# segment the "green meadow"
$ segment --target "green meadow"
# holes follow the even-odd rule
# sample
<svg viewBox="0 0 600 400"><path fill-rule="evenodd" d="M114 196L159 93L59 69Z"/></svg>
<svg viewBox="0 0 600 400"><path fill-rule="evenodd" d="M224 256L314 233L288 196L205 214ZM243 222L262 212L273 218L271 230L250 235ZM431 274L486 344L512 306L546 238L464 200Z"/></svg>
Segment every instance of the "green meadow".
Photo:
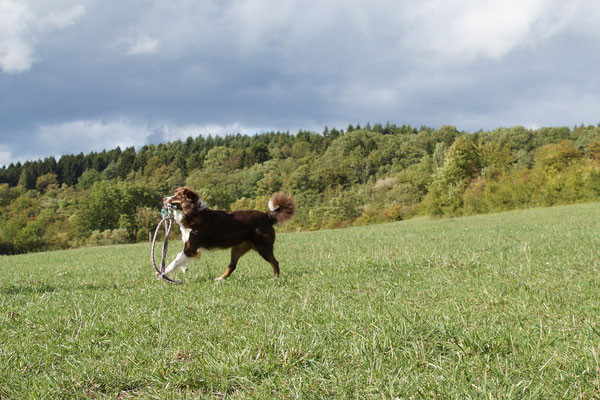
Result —
<svg viewBox="0 0 600 400"><path fill-rule="evenodd" d="M176 274L186 283L176 287L155 279L149 259L150 244L121 245L0 257L0 398L208 398L397 399L442 398L481 399L600 398L600 202L451 219L414 219L401 222L343 229L279 234L274 251L281 264L281 278L273 279L271 267L253 252L242 258L232 278L219 284L213 281L227 265L229 251L210 252L192 264L186 274ZM169 260L182 247L178 240L171 240Z"/></svg>

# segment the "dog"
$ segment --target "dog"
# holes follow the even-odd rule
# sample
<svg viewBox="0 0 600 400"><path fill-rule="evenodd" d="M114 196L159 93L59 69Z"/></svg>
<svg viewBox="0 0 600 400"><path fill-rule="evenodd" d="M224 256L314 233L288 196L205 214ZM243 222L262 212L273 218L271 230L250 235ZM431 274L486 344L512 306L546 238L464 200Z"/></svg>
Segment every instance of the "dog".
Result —
<svg viewBox="0 0 600 400"><path fill-rule="evenodd" d="M279 276L280 272L279 264L273 253L273 247L275 239L275 232L273 225L285 222L292 218L296 209L296 204L292 196L281 192L273 194L268 203L269 211L265 212L254 210L226 211L209 209L206 204L194 190L184 187L179 187L172 196L163 198L163 205L171 209L174 220L180 225L182 238L184 245L183 249L167 267L164 272L165 276L180 267L185 271L185 265L190 259L200 256L202 251L231 248L231 257L230 262L223 274L214 280L223 280L229 277L236 268L238 260L251 249L257 251L261 257L271 264L275 278Z"/></svg>

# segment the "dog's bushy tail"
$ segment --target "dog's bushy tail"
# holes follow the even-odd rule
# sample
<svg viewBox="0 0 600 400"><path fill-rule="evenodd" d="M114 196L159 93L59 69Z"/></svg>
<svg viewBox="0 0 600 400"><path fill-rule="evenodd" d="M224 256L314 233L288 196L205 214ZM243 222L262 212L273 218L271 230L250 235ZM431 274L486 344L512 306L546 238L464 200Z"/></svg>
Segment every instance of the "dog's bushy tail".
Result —
<svg viewBox="0 0 600 400"><path fill-rule="evenodd" d="M291 195L281 192L272 195L272 196L268 203L269 210L269 214L274 218L276 223L280 224L285 222L292 218L294 214L296 209L296 205L295 201Z"/></svg>

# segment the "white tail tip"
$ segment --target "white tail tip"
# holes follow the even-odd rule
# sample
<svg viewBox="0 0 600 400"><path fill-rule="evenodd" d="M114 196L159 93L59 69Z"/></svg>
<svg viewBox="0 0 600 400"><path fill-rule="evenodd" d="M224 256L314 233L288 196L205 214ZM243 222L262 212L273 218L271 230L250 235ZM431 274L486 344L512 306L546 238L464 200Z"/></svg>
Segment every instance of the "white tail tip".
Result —
<svg viewBox="0 0 600 400"><path fill-rule="evenodd" d="M269 199L268 206L270 210L271 211L275 211L279 209L281 207L278 205L274 206L272 200L270 200Z"/></svg>

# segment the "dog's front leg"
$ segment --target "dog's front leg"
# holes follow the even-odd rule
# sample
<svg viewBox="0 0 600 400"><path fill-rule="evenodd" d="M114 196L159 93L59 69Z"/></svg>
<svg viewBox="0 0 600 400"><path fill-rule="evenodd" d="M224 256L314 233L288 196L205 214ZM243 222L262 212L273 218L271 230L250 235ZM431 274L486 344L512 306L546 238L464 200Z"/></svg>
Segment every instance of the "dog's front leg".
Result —
<svg viewBox="0 0 600 400"><path fill-rule="evenodd" d="M180 253L178 253L174 260L167 266L163 274L163 275L167 275L168 274L174 270L179 267L183 267L188 261L189 259L182 250Z"/></svg>

